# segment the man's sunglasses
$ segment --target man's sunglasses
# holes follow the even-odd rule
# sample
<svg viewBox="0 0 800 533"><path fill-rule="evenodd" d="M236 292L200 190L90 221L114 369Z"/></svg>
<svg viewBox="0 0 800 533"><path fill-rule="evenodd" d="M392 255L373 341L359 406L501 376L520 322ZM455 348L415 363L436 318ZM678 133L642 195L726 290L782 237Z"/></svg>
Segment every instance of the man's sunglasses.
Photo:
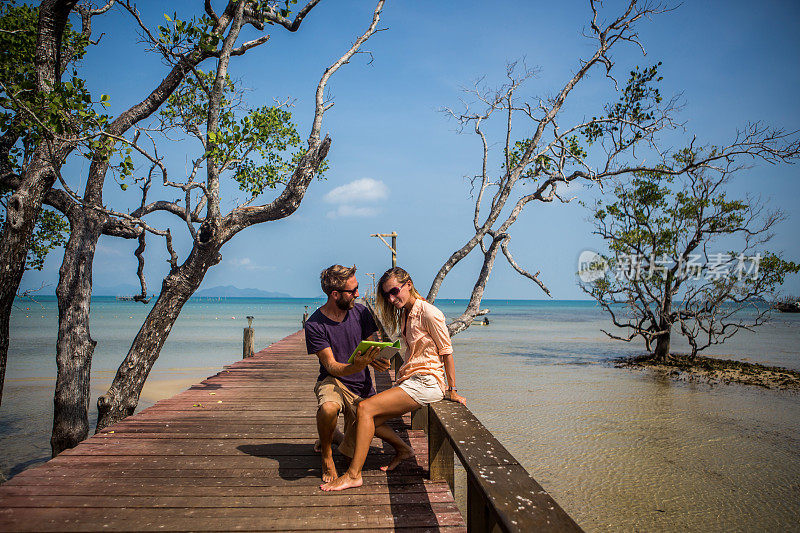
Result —
<svg viewBox="0 0 800 533"><path fill-rule="evenodd" d="M344 293L349 293L353 294L359 290L358 284L354 289L350 290L344 289L336 289L337 292Z"/></svg>
<svg viewBox="0 0 800 533"><path fill-rule="evenodd" d="M388 291L383 292L387 297L390 296L397 297L399 294L402 287L406 285L407 281L398 286L399 287L394 287Z"/></svg>

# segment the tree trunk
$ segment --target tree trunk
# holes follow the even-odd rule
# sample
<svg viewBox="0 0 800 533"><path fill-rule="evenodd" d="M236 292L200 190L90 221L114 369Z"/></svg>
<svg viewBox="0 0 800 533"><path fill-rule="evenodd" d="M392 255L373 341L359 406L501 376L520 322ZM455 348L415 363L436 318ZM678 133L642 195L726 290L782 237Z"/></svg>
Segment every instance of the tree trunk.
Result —
<svg viewBox="0 0 800 533"><path fill-rule="evenodd" d="M7 215L0 243L0 405L2 401L2 395L9 343L11 310L25 269L27 254L32 234L41 209L44 195L54 182L55 176L50 165L41 154L37 153L29 168L26 178L23 183L8 200Z"/></svg>
<svg viewBox="0 0 800 533"><path fill-rule="evenodd" d="M655 361L660 362L667 362L670 357L670 348L671 332L669 331L657 337L656 338L656 346L655 350L653 354Z"/></svg>
<svg viewBox="0 0 800 533"><path fill-rule="evenodd" d="M480 305L487 281L491 273L501 243L507 238L507 234L501 234L494 239L485 254L482 268L472 292L470 300L463 314L448 325L449 334L453 336L469 327L474 319L478 314Z"/></svg>
<svg viewBox="0 0 800 533"><path fill-rule="evenodd" d="M0 406L2 402L2 395L9 343L11 310L25 269L26 259L31 237L40 212L44 195L52 186L56 178L51 162L66 154L50 152L51 148L57 152L58 147L50 147L43 140L34 152L21 184L8 200L7 215L0 242ZM59 79L61 41L67 19L77 0L47 0L40 3L36 50L34 60L36 71L36 90L43 92L50 92Z"/></svg>
<svg viewBox="0 0 800 533"><path fill-rule="evenodd" d="M485 236L485 232L481 233L477 233L462 247L453 253L443 265L437 273L426 297L427 302L434 303L442 283L447 275L457 263L463 259L480 243L481 239Z"/></svg>
<svg viewBox="0 0 800 533"><path fill-rule="evenodd" d="M102 224L91 212L83 213L81 207L76 206L69 215L71 230L60 270L59 283L56 291L59 311L59 327L56 354L58 372L54 396L54 414L51 441L51 449L53 458L64 450L74 447L88 436L89 428L88 416L90 396L90 376L92 357L96 342L91 338L89 326L92 284L92 265L97 243L102 231Z"/></svg>
<svg viewBox="0 0 800 533"><path fill-rule="evenodd" d="M656 337L656 348L653 355L655 360L659 362L667 362L670 358L670 347L672 322L671 315L671 307L673 284L673 277L672 272L668 272L664 284L663 300L659 312L659 331L665 332Z"/></svg>
<svg viewBox="0 0 800 533"><path fill-rule="evenodd" d="M161 293L136 336L126 357L120 366L109 390L98 399L98 413L97 432L131 415L135 411L142 388L183 306L197 289L201 283L207 270L220 261L219 249L223 245L213 240L209 244L203 245L196 243L184 264L170 272L163 282Z"/></svg>

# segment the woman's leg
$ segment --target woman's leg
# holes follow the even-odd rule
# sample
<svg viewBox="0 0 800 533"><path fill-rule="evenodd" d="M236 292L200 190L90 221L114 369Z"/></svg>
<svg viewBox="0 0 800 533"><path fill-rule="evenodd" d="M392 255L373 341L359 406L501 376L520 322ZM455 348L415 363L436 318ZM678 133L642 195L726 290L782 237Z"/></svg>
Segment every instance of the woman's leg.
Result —
<svg viewBox="0 0 800 533"><path fill-rule="evenodd" d="M375 427L381 425L387 420L404 414L421 406L399 387L394 387L360 402L358 406L355 449L350 466L343 475L332 481L321 485L322 491L343 490L349 488L362 485L361 470L368 454L370 444L375 433Z"/></svg>
<svg viewBox="0 0 800 533"><path fill-rule="evenodd" d="M391 445L395 451L394 456L390 463L386 466L380 466L381 470L386 471L391 471L404 460L414 456L414 452L413 448L402 440L393 429L388 426L385 422L394 417L381 419L375 418L375 435Z"/></svg>

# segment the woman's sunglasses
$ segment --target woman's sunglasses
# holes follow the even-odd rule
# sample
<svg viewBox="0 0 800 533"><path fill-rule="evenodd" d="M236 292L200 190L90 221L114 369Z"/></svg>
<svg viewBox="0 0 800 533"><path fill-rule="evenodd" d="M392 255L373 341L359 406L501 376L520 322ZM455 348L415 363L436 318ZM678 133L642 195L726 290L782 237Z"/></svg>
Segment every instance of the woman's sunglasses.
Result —
<svg viewBox="0 0 800 533"><path fill-rule="evenodd" d="M390 296L397 297L399 294L402 287L406 285L408 283L407 281L398 286L399 287L394 287L388 291L383 292L387 297Z"/></svg>

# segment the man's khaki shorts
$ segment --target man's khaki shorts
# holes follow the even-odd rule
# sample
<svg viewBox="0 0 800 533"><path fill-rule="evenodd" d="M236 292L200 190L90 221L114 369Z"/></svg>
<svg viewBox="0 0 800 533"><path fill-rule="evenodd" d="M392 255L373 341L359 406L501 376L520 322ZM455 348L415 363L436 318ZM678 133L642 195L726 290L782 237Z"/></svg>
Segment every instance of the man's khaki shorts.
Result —
<svg viewBox="0 0 800 533"><path fill-rule="evenodd" d="M328 376L321 381L317 382L314 389L318 402L318 407L321 407L324 403L331 402L339 405L340 411L344 416L344 439L338 446L338 450L345 455L352 458L355 442L356 410L357 405L363 398L354 393L336 378L331 376Z"/></svg>

